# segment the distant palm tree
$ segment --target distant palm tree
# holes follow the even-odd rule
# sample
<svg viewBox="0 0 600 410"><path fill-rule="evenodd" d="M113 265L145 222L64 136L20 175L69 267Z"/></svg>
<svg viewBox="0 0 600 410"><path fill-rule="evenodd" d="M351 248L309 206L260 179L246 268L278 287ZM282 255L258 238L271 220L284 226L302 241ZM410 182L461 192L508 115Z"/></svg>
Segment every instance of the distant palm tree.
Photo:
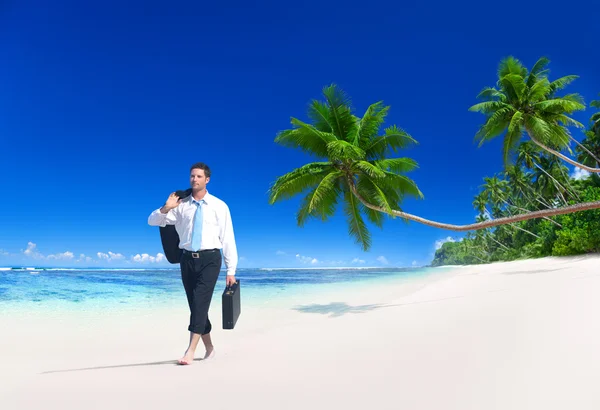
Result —
<svg viewBox="0 0 600 410"><path fill-rule="evenodd" d="M592 124L592 131L596 133L597 135L600 134L600 111L599 111L595 113L594 113L591 118ZM590 103L590 106L600 109L600 100L595 100Z"/></svg>
<svg viewBox="0 0 600 410"><path fill-rule="evenodd" d="M546 179L556 185L556 192L564 192L568 190L551 174L541 165L543 156L538 148L530 142L525 142L520 144L517 150L516 164L519 166L523 166L533 171L533 174L536 180L535 187L539 188L541 184L537 183L540 173L546 176L542 179ZM561 196L564 203L568 204L565 198ZM547 199L548 197L542 194L541 196ZM547 160L546 163L550 163Z"/></svg>
<svg viewBox="0 0 600 410"><path fill-rule="evenodd" d="M362 118L352 114L349 99L334 85L323 89L325 102L313 101L309 107L309 115L312 125L292 117L291 123L296 127L278 133L275 142L288 147L298 148L322 160L305 165L277 178L269 189L269 204L307 192L297 215L297 222L301 226L310 218L325 220L335 214L337 206L342 203L349 227L349 233L366 251L370 246L370 235L363 216L381 228L385 214L439 228L460 231L476 230L525 220L600 208L600 201L538 211L466 225L454 225L436 222L403 212L399 206L406 196L418 198L424 197L415 182L402 174L417 168L416 162L409 158L387 158L387 156L416 143L410 135L396 126L387 127L383 133L378 133L390 108L378 102L368 107Z"/></svg>
<svg viewBox="0 0 600 410"><path fill-rule="evenodd" d="M509 194L509 182L496 176L492 177L484 177L485 184L481 187L483 187L481 194L486 201L492 204L492 209L494 210L492 213L494 217L502 216L507 214L511 217L513 214L510 208L518 208L510 201ZM538 238L534 233L522 228L515 224L516 225L508 225L513 228L527 233Z"/></svg>
<svg viewBox="0 0 600 410"><path fill-rule="evenodd" d="M589 166L600 167L600 161L597 159L600 158L600 110L592 115L590 122L591 124L589 129L586 133L586 137L581 144L584 147L577 147L578 156L577 160L582 163ZM590 102L590 107L600 108L600 100Z"/></svg>
<svg viewBox="0 0 600 410"><path fill-rule="evenodd" d="M497 88L485 88L478 97L487 100L474 105L469 110L486 114L487 120L475 135L480 141L480 145L504 133L503 156L505 164L509 163L510 156L521 140L524 133L538 146L573 165L591 172L600 172L600 168L595 168L579 163L560 153L562 149L568 148L570 141L582 145L571 136L566 126L571 125L583 128L583 125L570 117L573 112L586 109L582 99L578 94L569 94L561 97L555 94L576 79L576 75L569 75L550 82L547 76L549 59L540 58L529 73L519 60L509 57L502 60L499 66Z"/></svg>

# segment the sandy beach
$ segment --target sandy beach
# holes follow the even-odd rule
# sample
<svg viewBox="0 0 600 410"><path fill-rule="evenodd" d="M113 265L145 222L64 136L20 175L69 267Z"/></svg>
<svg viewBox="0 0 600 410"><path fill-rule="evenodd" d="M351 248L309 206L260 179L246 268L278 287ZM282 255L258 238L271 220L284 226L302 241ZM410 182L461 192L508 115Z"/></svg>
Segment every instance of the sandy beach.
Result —
<svg viewBox="0 0 600 410"><path fill-rule="evenodd" d="M164 409L168 408L253 409L554 409L600 409L600 392L596 386L600 371L600 296L600 255L568 258L550 258L477 266L457 267L409 289L388 283L371 284L360 289L302 295L286 304L245 306L235 331L221 329L218 300L210 310L216 324L213 334L217 355L213 360L197 361L189 367L174 364L186 345L186 311L179 307L144 310L116 310L108 312L2 312L0 347L0 409Z"/></svg>

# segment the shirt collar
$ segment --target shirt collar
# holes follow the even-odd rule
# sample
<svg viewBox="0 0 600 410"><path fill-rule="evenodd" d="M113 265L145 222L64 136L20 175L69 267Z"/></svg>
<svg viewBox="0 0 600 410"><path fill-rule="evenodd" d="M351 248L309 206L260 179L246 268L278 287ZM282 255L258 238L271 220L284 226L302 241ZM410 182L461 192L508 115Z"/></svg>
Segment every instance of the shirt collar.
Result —
<svg viewBox="0 0 600 410"><path fill-rule="evenodd" d="M204 201L205 203L209 203L211 199L211 196L208 191L207 191L205 195L202 200L200 200L200 202ZM191 202L194 203L198 203L199 201L195 200L193 196L194 195L190 195L189 197Z"/></svg>

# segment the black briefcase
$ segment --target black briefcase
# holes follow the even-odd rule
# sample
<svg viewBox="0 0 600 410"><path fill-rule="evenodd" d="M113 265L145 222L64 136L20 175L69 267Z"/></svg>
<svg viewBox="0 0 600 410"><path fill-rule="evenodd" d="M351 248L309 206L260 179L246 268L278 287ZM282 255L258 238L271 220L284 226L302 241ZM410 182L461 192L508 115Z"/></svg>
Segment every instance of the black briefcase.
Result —
<svg viewBox="0 0 600 410"><path fill-rule="evenodd" d="M234 285L226 287L222 295L222 313L223 329L233 329L238 319L241 312L240 293L240 282L239 278Z"/></svg>

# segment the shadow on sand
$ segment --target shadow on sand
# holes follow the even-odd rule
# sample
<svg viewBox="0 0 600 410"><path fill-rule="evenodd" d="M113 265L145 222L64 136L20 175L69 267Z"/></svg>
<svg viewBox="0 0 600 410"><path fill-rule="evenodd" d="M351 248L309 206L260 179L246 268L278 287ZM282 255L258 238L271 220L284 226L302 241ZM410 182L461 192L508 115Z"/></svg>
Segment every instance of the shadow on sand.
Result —
<svg viewBox="0 0 600 410"><path fill-rule="evenodd" d="M327 304L318 304L304 305L293 308L295 310L304 313L313 313L326 315L330 315L330 317L337 317L351 313L364 313L385 307L393 306L391 305L374 304L366 305L352 306L342 302L334 302Z"/></svg>
<svg viewBox="0 0 600 410"><path fill-rule="evenodd" d="M547 273L557 271L564 270L564 268L558 268L554 269L547 269L531 270L508 272L502 272L503 275L512 275L527 274L525 275L540 274Z"/></svg>
<svg viewBox="0 0 600 410"><path fill-rule="evenodd" d="M65 373L68 372L85 371L94 370L109 369L118 368L139 367L146 366L167 365L171 365L180 366L176 360L169 360L167 361L163 361L143 363L124 364L118 365L101 366L84 368L73 369L55 370L42 372L39 374ZM202 361L205 359L197 358L193 361Z"/></svg>
<svg viewBox="0 0 600 410"><path fill-rule="evenodd" d="M365 313L383 308L398 307L430 303L434 303L454 299L459 299L464 297L463 295L459 295L436 299L434 299L392 304L373 304L352 306L344 302L332 302L328 304L319 304L303 305L292 308L292 309L302 313L309 313L327 315L330 317L339 317L348 314L356 314Z"/></svg>

